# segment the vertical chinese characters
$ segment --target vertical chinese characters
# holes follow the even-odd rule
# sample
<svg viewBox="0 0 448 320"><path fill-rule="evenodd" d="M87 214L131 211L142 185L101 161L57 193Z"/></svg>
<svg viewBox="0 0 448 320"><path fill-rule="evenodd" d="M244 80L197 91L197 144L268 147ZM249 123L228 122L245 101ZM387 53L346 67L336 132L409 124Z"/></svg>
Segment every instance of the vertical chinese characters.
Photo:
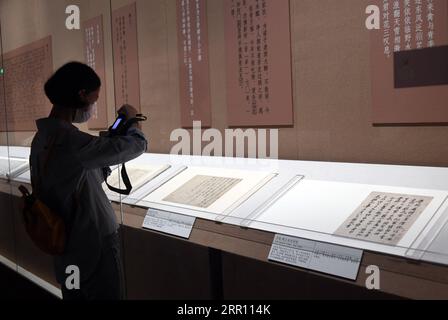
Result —
<svg viewBox="0 0 448 320"><path fill-rule="evenodd" d="M209 75L208 51L207 13L205 0L177 0L178 38L180 85L180 100L182 127L187 128L192 127L194 121L201 121L203 126L207 127L211 126L211 105Z"/></svg>
<svg viewBox="0 0 448 320"><path fill-rule="evenodd" d="M435 34L435 17L436 3L432 0L382 0L382 18L384 54L389 58L391 57L391 51L396 52L407 50L420 49L428 47L433 47L436 45Z"/></svg>
<svg viewBox="0 0 448 320"><path fill-rule="evenodd" d="M102 82L102 86L100 91L99 98L93 107L92 116L88 123L88 127L93 130L102 129L106 129L108 125L107 112L107 106L106 101L107 97L106 92L106 79L105 60L104 49L103 26L102 16L100 15L84 22L84 49L85 63L95 70Z"/></svg>
<svg viewBox="0 0 448 320"><path fill-rule="evenodd" d="M371 241L384 244L397 245L432 200L432 197L373 192L369 196L345 222L336 232L337 235L345 236L362 240Z"/></svg>
<svg viewBox="0 0 448 320"><path fill-rule="evenodd" d="M234 19L237 30L238 70L238 78L240 89L244 92L245 98L248 108L246 111L255 116L271 112L270 103L269 72L269 54L267 17L267 7L266 0L244 1L246 0L232 0L231 14Z"/></svg>
<svg viewBox="0 0 448 320"><path fill-rule="evenodd" d="M42 89L49 76L51 75L53 63L52 56L51 36L42 39L5 53L3 59L4 74L0 79L1 93L5 95L0 101L0 116L2 120L0 123L0 131L35 131L35 120L42 117L46 117L50 110L48 102Z"/></svg>
<svg viewBox="0 0 448 320"><path fill-rule="evenodd" d="M90 26L86 28L85 29L85 34L86 44L85 48L86 62L92 69L96 70L96 59L95 44L97 44L100 40L101 39L96 39L96 34L98 37L98 33L99 32L95 33L95 26ZM98 119L98 104L96 101L93 107L92 117L92 120Z"/></svg>
<svg viewBox="0 0 448 320"><path fill-rule="evenodd" d="M225 0L225 12L227 100L229 126L260 126L291 125L295 123L293 119L291 47L290 18L289 0Z"/></svg>
<svg viewBox="0 0 448 320"><path fill-rule="evenodd" d="M116 106L118 107L124 104L129 104L134 106L140 111L140 79L139 70L137 32L137 24L136 3L132 4L113 11L112 18L113 45L114 65L115 91Z"/></svg>

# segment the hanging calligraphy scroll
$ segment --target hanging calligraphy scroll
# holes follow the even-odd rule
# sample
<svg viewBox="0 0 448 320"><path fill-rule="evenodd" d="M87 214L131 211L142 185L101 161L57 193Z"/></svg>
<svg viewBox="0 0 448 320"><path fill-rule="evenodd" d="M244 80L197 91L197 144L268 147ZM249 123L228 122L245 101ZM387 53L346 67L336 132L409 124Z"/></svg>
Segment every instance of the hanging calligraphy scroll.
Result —
<svg viewBox="0 0 448 320"><path fill-rule="evenodd" d="M448 123L448 85L414 87L410 88L395 88L394 63L394 53L405 51L428 48L435 48L448 44L448 2L444 0L377 0L373 2L381 8L381 31L371 31L372 87L373 124L415 124Z"/></svg>
<svg viewBox="0 0 448 320"><path fill-rule="evenodd" d="M44 84L51 75L53 69L52 50L52 43L50 36L6 53L3 56L3 64L4 74L0 78L0 95L5 95L0 101L0 119L7 119L0 122L0 131L8 131L12 132L25 131L36 131L35 121L40 118L48 117L51 108L51 104L47 99L44 92Z"/></svg>
<svg viewBox="0 0 448 320"><path fill-rule="evenodd" d="M181 123L183 128L193 128L193 121L201 121L203 127L211 127L211 109L210 86L209 71L208 48L208 36L206 0L177 0L178 56L179 54Z"/></svg>
<svg viewBox="0 0 448 320"><path fill-rule="evenodd" d="M114 10L112 14L112 28L114 64L115 96L116 108L120 108L124 104L130 104L140 111L140 86L139 71L138 50L137 27L136 2L133 4Z"/></svg>
<svg viewBox="0 0 448 320"><path fill-rule="evenodd" d="M290 10L288 0L225 0L225 27L226 49L227 93L228 121L230 126L289 126L294 124L293 112L291 66Z"/></svg>
<svg viewBox="0 0 448 320"><path fill-rule="evenodd" d="M84 23L84 35L85 47L84 51L86 64L93 68L101 79L102 83L99 98L93 107L93 111L92 116L88 123L89 129L106 129L108 125L107 109L106 80L104 54L104 45L103 26L102 15L89 20Z"/></svg>

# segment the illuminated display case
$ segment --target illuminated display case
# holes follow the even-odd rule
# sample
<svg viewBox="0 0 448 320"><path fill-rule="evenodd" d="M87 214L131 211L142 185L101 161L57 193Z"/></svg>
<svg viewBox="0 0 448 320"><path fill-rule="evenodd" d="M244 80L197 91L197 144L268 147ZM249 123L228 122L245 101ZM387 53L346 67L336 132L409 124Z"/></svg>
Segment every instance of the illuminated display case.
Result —
<svg viewBox="0 0 448 320"><path fill-rule="evenodd" d="M35 132L34 119L48 115L51 105L43 97L42 85L51 73L67 62L75 60L90 64L102 78L102 90L91 122L79 126L82 131L98 135L112 124L118 108L126 102L133 105L150 118L141 126L149 141L149 152L126 164L134 188L129 196L119 195L102 186L112 203L121 227L127 299L296 298L448 298L448 183L446 126L374 127L368 115L371 105L370 89L369 40L364 40L353 50L352 42L368 37L367 30L358 30L358 21L341 21L328 16L328 25L317 25L315 20L322 12L311 3L307 14L302 1L284 1L291 35L286 40L290 53L272 58L278 69L289 67L289 80L276 73L272 78L285 80L290 98L279 100L278 115L259 115L259 119L229 117L228 96L237 86L229 83L236 71L225 73L232 65L230 42L232 21L230 0L209 1L81 0L71 2L80 12L80 29L71 29L65 2L44 0L0 0L1 43L0 146L0 261L56 295L62 296L53 273L52 258L40 252L26 235L20 215L20 183L30 187L29 154ZM358 271L352 279L276 262L269 258L276 234L322 243L363 250ZM246 129L248 120L266 135L279 127L278 160L220 156L215 147L214 156L198 155L209 146L205 129L217 128L222 135L236 123ZM146 228L149 211L174 217L195 217L192 230L186 239ZM179 141L172 137L179 128L192 137L191 155L169 155ZM194 65L194 83L187 82L190 69L183 63L193 56L181 39L194 35L193 46L202 53ZM381 289L374 291L365 289L368 266L378 266L382 273ZM117 187L123 187L118 167L113 167L109 182ZM363 11L361 3L339 8L340 15ZM198 93L196 97L201 103L192 103L185 91ZM196 132L192 120L202 121L204 131ZM194 20L195 31L188 31L182 23ZM285 89L272 86L269 94L284 93ZM263 134L259 131L254 135L260 149ZM302 249L312 255L319 254L311 247ZM348 84L341 89L341 72ZM306 23L316 28L307 33ZM257 101L263 106L264 93ZM270 46L286 44L274 41ZM265 25L273 22L266 17Z"/></svg>

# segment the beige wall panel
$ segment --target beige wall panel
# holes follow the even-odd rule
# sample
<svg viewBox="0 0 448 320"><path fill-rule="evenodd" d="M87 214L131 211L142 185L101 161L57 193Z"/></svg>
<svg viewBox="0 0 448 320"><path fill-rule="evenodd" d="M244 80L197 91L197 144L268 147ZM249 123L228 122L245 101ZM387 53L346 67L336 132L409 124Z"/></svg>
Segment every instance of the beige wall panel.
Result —
<svg viewBox="0 0 448 320"><path fill-rule="evenodd" d="M281 128L279 134L279 158L289 159L443 166L448 165L448 145L445 141L448 133L448 127L427 126L377 127L372 126L370 79L371 73L369 32L364 26L366 16L364 12L369 1L339 0L291 0L291 17L293 69L293 89L295 126L291 128ZM142 112L149 116L149 121L142 125L150 140L150 151L156 153L168 153L174 144L169 141L172 130L180 127L178 67L176 21L176 0L137 0L138 30ZM4 52L51 34L53 38L54 68L67 61L83 59L83 39L80 31L68 31L64 28L65 14L61 14L70 1L24 0L19 1L3 0L0 4L3 32ZM211 83L212 126L220 130L227 128L225 83L226 79L223 5L225 0L208 1L210 79ZM113 76L109 1L74 1L80 4L83 20L103 13L104 22L109 122L114 118ZM10 145L30 145L33 133L13 133L9 135ZM134 0L112 0L112 9L116 9ZM0 143L6 144L3 134Z"/></svg>

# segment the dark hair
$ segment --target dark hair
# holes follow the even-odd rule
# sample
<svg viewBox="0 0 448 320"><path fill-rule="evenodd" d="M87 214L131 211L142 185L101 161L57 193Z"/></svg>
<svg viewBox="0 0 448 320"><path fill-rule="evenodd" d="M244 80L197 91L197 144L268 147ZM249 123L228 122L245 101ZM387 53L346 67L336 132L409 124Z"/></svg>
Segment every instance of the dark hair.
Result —
<svg viewBox="0 0 448 320"><path fill-rule="evenodd" d="M52 104L65 107L74 108L80 108L85 107L85 102L81 101L79 95L79 91L84 90L88 94L100 88L101 84L101 80L92 68L85 64L78 62L71 62L66 64L57 70L46 83L44 87L45 93Z"/></svg>

